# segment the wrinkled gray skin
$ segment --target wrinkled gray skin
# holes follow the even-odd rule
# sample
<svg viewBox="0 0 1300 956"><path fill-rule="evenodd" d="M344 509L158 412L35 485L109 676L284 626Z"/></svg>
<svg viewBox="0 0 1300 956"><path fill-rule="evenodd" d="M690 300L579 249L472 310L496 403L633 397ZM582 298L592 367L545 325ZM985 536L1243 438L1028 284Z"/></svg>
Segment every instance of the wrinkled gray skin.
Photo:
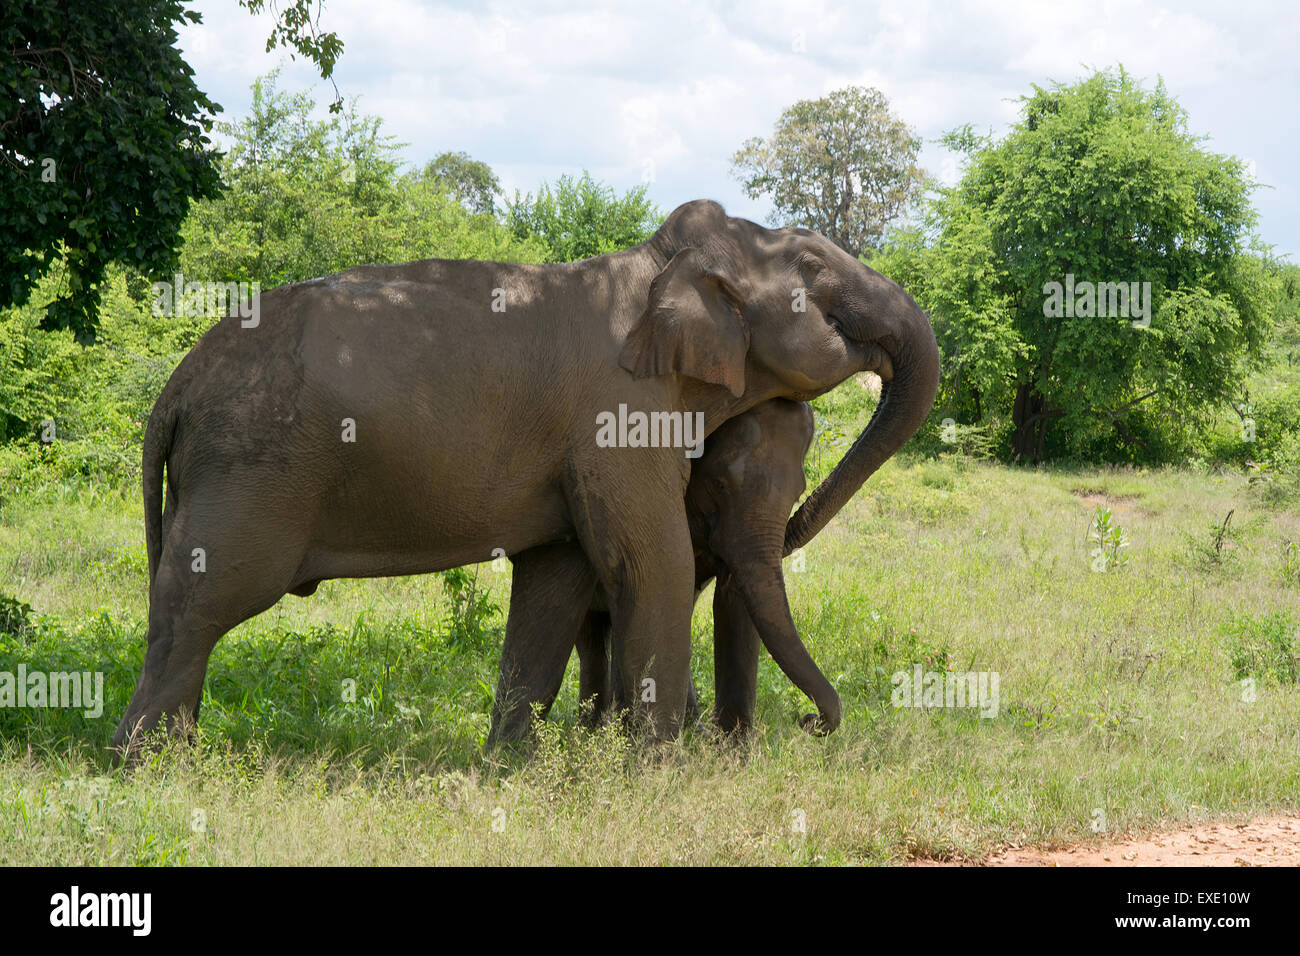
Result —
<svg viewBox="0 0 1300 956"><path fill-rule="evenodd" d="M263 294L256 328L229 316L209 331L173 372L150 417L143 446L143 482L150 578L148 645L141 677L113 740L120 749L165 719L169 730L197 716L208 656L223 633L274 604L284 593L310 594L322 579L427 573L562 542L579 544L610 602L615 649L625 687L655 680L655 701L634 701L634 718L656 740L676 737L686 711L694 573L684 498L690 466L680 447L598 447L597 414L619 410L701 412L706 433L771 397L810 400L858 371L876 370L888 384L881 409L842 467L800 509L795 535L816 532L879 462L915 431L934 401L939 361L930 323L904 291L811 231L768 229L727 215L715 202L697 201L678 207L650 240L632 249L567 265L545 266L438 260L358 268ZM791 309L797 287L808 289L806 311ZM354 441L343 441L345 418L355 422Z"/></svg>
<svg viewBox="0 0 1300 956"><path fill-rule="evenodd" d="M761 641L795 685L815 702L820 713L806 715L801 723L812 732L829 733L839 725L841 708L838 696L803 646L788 607L781 565L786 521L805 488L803 461L815 430L809 405L776 398L726 422L710 436L702 457L695 462L685 497L694 555L696 597L716 577L714 600L715 720L724 732L746 731L752 726L757 694L757 668ZM544 716L554 701L575 642L580 660L580 696L593 722L625 698L618 675L610 666L607 604L582 550L575 545L554 545L516 555L510 613L489 743L517 740L526 733L536 703ZM695 712L693 691L688 700L688 712Z"/></svg>

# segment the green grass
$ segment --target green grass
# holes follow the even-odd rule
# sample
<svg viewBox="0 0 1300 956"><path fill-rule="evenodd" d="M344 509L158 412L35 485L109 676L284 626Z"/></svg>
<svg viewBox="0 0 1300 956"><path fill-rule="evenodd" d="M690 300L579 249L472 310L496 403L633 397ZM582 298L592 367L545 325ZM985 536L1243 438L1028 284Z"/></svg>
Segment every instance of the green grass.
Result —
<svg viewBox="0 0 1300 956"><path fill-rule="evenodd" d="M64 710L0 709L0 863L891 863L913 858L981 855L1000 844L1098 839L1210 817L1232 819L1300 807L1300 709L1295 686L1300 587L1295 571L1300 512L1234 474L1101 469L1029 470L951 458L890 462L804 554L804 571L786 570L796 623L845 703L844 725L825 741L804 736L792 721L810 707L765 655L760 669L758 738L742 749L693 732L676 748L646 752L614 731L576 729L576 666L533 753L500 761L482 755L504 619L489 606L508 607L509 573L470 569L490 598L468 632L439 576L325 583L311 599L288 597L220 642L209 669L197 748L175 747L134 772L111 771L105 748L133 687L143 650L145 570L137 491L53 481L0 490L0 591L33 607L1 613L0 670L103 670L107 703L99 720ZM894 709L889 675L917 664L1000 674L1000 713L987 720L968 710ZM1094 573L1088 532L1101 505L1128 534L1127 565ZM704 595L693 619L695 677L707 704L711 691L711 601ZM851 395L835 415L856 419L871 406ZM1212 531L1232 509L1229 532L1216 549ZM1095 810L1103 810L1108 831L1092 833Z"/></svg>

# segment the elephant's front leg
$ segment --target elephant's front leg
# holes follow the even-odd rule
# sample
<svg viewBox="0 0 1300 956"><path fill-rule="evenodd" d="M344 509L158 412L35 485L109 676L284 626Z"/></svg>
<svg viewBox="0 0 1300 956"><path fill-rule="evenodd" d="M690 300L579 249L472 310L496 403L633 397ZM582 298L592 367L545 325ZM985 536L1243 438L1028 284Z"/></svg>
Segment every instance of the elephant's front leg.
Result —
<svg viewBox="0 0 1300 956"><path fill-rule="evenodd" d="M643 726L655 740L672 740L680 734L687 708L689 683L690 621L694 597L694 560L683 500L684 477L679 462L665 456L674 450L660 448L658 456L638 456L637 481L588 479L570 491L571 510L580 540L607 595L612 625L613 657L634 723ZM631 450L608 450L627 455ZM610 493L609 488L621 488L621 493Z"/></svg>
<svg viewBox="0 0 1300 956"><path fill-rule="evenodd" d="M617 663L611 668L607 653L603 662L609 690L603 696L593 683L591 691L584 689L581 695L583 701L593 698L599 701L608 701L607 709L627 710L629 703L629 696L625 690L620 667ZM692 678L687 684L687 699L685 720L688 725L695 725L699 720L700 714L697 691ZM598 673L602 662L592 652L592 662L590 669L586 658L582 660L583 688L587 687L587 672ZM600 632L600 640L608 643L600 645L603 653L610 640L608 616L603 614L598 616L604 627ZM583 645L583 636L579 637L579 652L581 658Z"/></svg>
<svg viewBox="0 0 1300 956"><path fill-rule="evenodd" d="M757 692L757 674L761 643L760 635L753 624L742 593L733 575L724 568L715 582L714 604L715 719L721 730L728 733L736 732L747 733L753 726Z"/></svg>
<svg viewBox="0 0 1300 956"><path fill-rule="evenodd" d="M623 685L627 690L630 715L635 726L642 727L654 739L664 741L678 738L687 713L690 690L690 622L693 592L692 572L688 569L692 556L687 540L676 542L662 541L664 565L630 568L625 564L615 583L606 584L612 607L612 632ZM683 527L681 539L688 539Z"/></svg>
<svg viewBox="0 0 1300 956"><path fill-rule="evenodd" d="M534 703L540 706L544 717L557 695L580 628L589 614L595 587L595 576L582 549L573 543L538 546L514 556L511 599L488 746L524 739L530 731Z"/></svg>

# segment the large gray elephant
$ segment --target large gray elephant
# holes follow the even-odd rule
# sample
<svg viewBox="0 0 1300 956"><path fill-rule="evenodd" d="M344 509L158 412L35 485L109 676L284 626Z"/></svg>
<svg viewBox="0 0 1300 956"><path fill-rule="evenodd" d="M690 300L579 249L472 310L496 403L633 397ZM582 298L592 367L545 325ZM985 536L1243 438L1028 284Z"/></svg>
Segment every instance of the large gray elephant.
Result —
<svg viewBox="0 0 1300 956"><path fill-rule="evenodd" d="M150 416L143 447L143 482L150 578L148 646L138 686L115 734L115 746L129 746L138 731L197 717L207 657L223 633L290 593L307 595L324 579L424 573L566 541L579 543L608 597L622 679L629 688L651 680L652 693L635 697L636 716L656 739L676 737L686 708L694 573L684 497L692 451L681 447L691 421L705 437L729 419L770 398L811 399L859 371L875 370L886 383L878 413L837 470L796 515L802 533L814 533L877 465L914 432L933 404L939 360L930 322L903 290L814 233L797 229L772 230L728 216L717 203L698 200L676 209L651 239L633 249L568 265L544 266L437 260L359 268L265 293L256 325L228 316L207 333L174 371ZM607 425L614 414L620 420L614 448Z"/></svg>
<svg viewBox="0 0 1300 956"><path fill-rule="evenodd" d="M842 717L839 697L803 645L789 609L781 564L787 519L805 488L803 462L814 433L812 409L805 403L775 398L727 421L711 435L705 452L693 465L685 500L694 556L696 597L714 579L715 720L725 732L746 731L752 726L757 694L757 668L761 641L788 677L817 705L818 713L805 715L801 724L812 732L831 733ZM519 740L527 733L536 706L544 717L556 697L575 643L580 661L579 697L594 719L627 697L616 668L611 670L608 608L583 549L574 544L553 544L516 555L505 644L488 745ZM693 692L687 710L694 710Z"/></svg>

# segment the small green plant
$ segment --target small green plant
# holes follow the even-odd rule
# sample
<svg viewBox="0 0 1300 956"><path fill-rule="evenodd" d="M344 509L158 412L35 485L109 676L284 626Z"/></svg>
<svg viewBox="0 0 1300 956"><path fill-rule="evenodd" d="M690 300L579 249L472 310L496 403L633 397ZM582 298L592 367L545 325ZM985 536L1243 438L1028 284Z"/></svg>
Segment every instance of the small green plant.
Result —
<svg viewBox="0 0 1300 956"><path fill-rule="evenodd" d="M534 723L535 747L520 778L535 789L547 804L561 804L571 800L586 806L607 804L614 792L626 784L629 773L637 764L639 750L634 739L625 734L620 721L610 721L593 728L537 719Z"/></svg>
<svg viewBox="0 0 1300 956"><path fill-rule="evenodd" d="M875 631L876 635L868 645L872 659L868 684L868 698L883 706L889 704L895 685L893 678L899 671L910 674L914 667L920 666L925 673L937 672L945 675L954 669L955 658L946 639L936 643L929 642L920 636L914 627L902 632L896 629L891 621L880 616L878 612L872 611L867 620L868 632Z"/></svg>
<svg viewBox="0 0 1300 956"><path fill-rule="evenodd" d="M1262 683L1269 681L1284 685L1295 684L1300 673L1300 658L1295 649L1296 620L1285 610L1260 617L1246 615L1232 618L1219 628L1220 642L1228 654L1234 681L1252 677Z"/></svg>
<svg viewBox="0 0 1300 956"><path fill-rule="evenodd" d="M1207 550L1207 554L1210 558L1212 564L1217 565L1222 564L1224 557L1224 545L1228 538L1228 526L1236 509L1230 509L1221 525L1216 523L1210 527L1210 546Z"/></svg>
<svg viewBox="0 0 1300 956"><path fill-rule="evenodd" d="M0 593L0 634L21 638L29 636L33 631L31 617L33 610L31 606L15 598Z"/></svg>
<svg viewBox="0 0 1300 956"><path fill-rule="evenodd" d="M995 457L997 450L999 424L992 422L980 425L968 425L954 422L946 418L940 425L939 430L941 444L938 449L940 455L952 455L975 460L987 460Z"/></svg>
<svg viewBox="0 0 1300 956"><path fill-rule="evenodd" d="M1114 521L1111 510L1098 505L1089 533L1088 539L1096 544L1090 553L1092 558L1092 568L1095 572L1104 573L1111 569L1125 566L1129 559L1122 551L1129 546L1127 531Z"/></svg>
<svg viewBox="0 0 1300 956"><path fill-rule="evenodd" d="M458 650L481 651L495 640L495 631L490 624L501 612L500 606L493 600L489 591L478 588L478 572L476 567L471 574L467 568L461 567L443 572L441 576L452 605L452 621L447 643Z"/></svg>
<svg viewBox="0 0 1300 956"><path fill-rule="evenodd" d="M1231 508L1222 522L1215 521L1209 525L1205 536L1199 539L1187 534L1192 553L1201 569L1208 571L1219 570L1236 563L1235 544L1235 537L1229 526L1236 509Z"/></svg>
<svg viewBox="0 0 1300 956"><path fill-rule="evenodd" d="M1010 704L1006 709L1007 713L1023 726L1034 732L1052 729L1065 722L1070 716L1068 706L1070 702L1068 696L1055 689L1049 691L1050 701L1036 702L1017 701Z"/></svg>

